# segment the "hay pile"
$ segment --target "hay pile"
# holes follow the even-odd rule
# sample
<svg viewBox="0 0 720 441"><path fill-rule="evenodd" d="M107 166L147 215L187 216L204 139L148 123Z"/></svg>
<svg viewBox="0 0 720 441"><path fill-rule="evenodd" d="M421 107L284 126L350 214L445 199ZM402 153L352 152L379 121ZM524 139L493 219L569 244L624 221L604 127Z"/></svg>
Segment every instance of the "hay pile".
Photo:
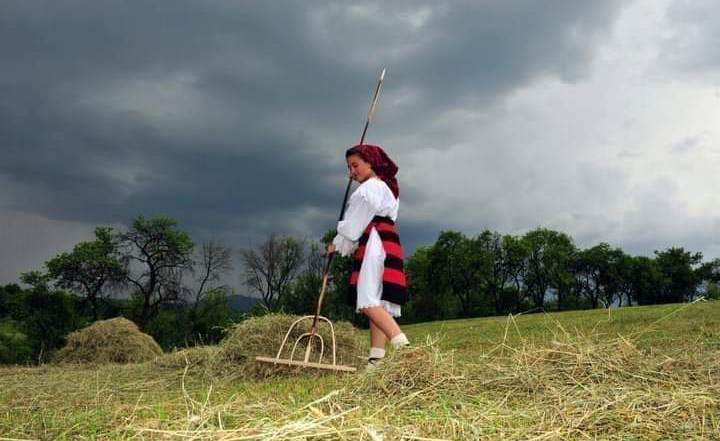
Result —
<svg viewBox="0 0 720 441"><path fill-rule="evenodd" d="M275 365L255 361L256 356L275 357L286 334L292 323L301 316L277 314L270 314L263 316L250 318L228 329L226 338L220 343L218 352L213 359L211 368L213 375L227 375L259 379L280 375L303 372L321 373L330 371ZM336 364L358 366L365 361L358 356L366 355L367 343L349 322L334 322L336 353ZM312 325L312 318L298 324L289 337L280 358L289 358L294 344L300 335L309 331ZM318 330L324 341L325 348L322 363L332 364L332 342L330 329L327 323L321 322ZM302 360L307 341L305 338L298 346L294 358ZM318 362L319 344L313 346L313 354L309 361ZM316 344L318 339L313 339Z"/></svg>
<svg viewBox="0 0 720 441"><path fill-rule="evenodd" d="M99 364L112 363L139 363L149 361L154 359L162 354L162 350L152 337L141 332L134 323L122 317L117 317L113 319L98 321L83 329L69 334L66 346L58 351L53 358L53 363L95 363Z"/></svg>

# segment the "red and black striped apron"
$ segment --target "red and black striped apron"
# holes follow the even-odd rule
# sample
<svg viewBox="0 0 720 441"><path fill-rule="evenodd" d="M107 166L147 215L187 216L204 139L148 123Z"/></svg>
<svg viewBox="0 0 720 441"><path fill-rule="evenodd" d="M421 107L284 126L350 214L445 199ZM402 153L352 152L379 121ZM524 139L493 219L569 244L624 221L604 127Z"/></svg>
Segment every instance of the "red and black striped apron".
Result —
<svg viewBox="0 0 720 441"><path fill-rule="evenodd" d="M382 282L382 292L381 299L400 305L406 302L408 296L406 278L403 261L404 253L394 225L394 221L387 217L375 216L366 228L359 240L358 247L354 255L350 283L351 300L355 301L357 294L357 283L370 233L373 227L377 230L386 254Z"/></svg>

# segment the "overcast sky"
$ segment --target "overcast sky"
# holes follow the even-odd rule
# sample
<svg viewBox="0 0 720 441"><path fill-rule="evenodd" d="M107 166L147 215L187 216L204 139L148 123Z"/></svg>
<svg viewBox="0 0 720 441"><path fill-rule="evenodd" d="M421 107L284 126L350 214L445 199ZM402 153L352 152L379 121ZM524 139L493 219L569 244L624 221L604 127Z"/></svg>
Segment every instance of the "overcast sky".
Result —
<svg viewBox="0 0 720 441"><path fill-rule="evenodd" d="M421 1L370 2L183 0L156 2L50 0L0 2L0 284L17 282L20 271L42 268L45 261L91 237L96 225L125 228L136 215L173 217L198 242L213 237L238 251L274 233L314 239L334 226L347 179L343 151L359 141L379 72L387 67L384 87L366 141L382 145L399 166L401 210L397 227L409 251L434 242L441 230L459 230L472 237L487 228L505 234L521 234L540 226L568 232L580 248L607 242L637 256L676 245L704 253L706 261L720 254L720 1L705 0L579 1L575 0Z"/></svg>

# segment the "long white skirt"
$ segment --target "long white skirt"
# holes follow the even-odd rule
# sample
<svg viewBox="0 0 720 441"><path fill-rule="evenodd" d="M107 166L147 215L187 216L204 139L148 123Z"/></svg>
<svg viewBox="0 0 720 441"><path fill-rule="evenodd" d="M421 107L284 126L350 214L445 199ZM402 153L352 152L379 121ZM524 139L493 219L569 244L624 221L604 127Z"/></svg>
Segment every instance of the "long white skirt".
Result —
<svg viewBox="0 0 720 441"><path fill-rule="evenodd" d="M372 228L370 232L357 282L357 295L356 312L360 313L362 309L370 307L382 306L389 314L395 317L401 317L401 306L381 299L382 291L383 287L382 280L386 255L381 239L375 228Z"/></svg>

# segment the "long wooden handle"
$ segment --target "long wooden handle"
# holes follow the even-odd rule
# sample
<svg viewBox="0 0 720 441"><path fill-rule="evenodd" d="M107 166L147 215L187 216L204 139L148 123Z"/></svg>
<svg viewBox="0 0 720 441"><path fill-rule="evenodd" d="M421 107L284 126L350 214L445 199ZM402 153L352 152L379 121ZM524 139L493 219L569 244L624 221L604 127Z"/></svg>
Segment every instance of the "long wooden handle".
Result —
<svg viewBox="0 0 720 441"><path fill-rule="evenodd" d="M323 280L316 311L311 332L313 334L317 331L318 317L319 317L326 288L331 264L334 253L328 255L326 264L323 276ZM360 144L363 144L370 123L375 110L386 71L387 69L383 68L375 90L375 92L369 108L368 117L361 136ZM352 178L350 178L347 184L338 220L338 222L342 221L344 216L352 182Z"/></svg>
<svg viewBox="0 0 720 441"><path fill-rule="evenodd" d="M313 325L312 332L314 334L317 329L317 324L319 320L318 318L320 314L325 292L326 292L327 284L329 276L329 272L334 253L329 255L328 255L325 268L323 274L323 278L315 316L313 321Z"/></svg>

